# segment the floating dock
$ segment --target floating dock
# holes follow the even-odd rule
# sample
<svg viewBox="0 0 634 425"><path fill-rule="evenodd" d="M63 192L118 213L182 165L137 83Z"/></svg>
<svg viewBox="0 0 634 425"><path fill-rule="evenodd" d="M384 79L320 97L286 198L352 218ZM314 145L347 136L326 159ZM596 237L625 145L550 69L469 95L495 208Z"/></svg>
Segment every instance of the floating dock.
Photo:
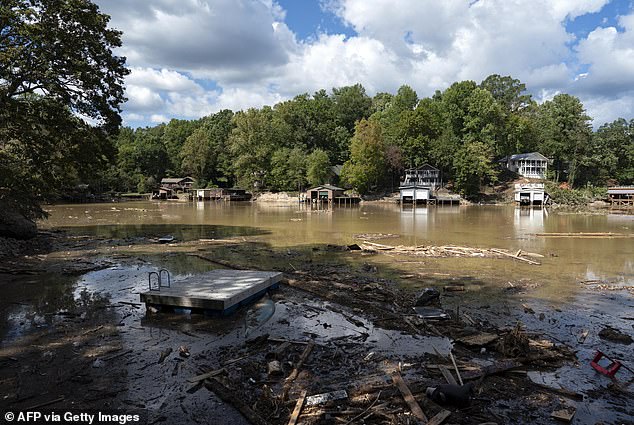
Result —
<svg viewBox="0 0 634 425"><path fill-rule="evenodd" d="M205 312L220 313L224 315L231 313L240 306L255 300L264 294L268 289L278 287L283 274L279 272L230 270L214 270L209 272L189 277L164 287L160 282L153 287L150 283L150 290L140 294L140 300L148 306L153 306L160 310L173 309L190 309Z"/></svg>

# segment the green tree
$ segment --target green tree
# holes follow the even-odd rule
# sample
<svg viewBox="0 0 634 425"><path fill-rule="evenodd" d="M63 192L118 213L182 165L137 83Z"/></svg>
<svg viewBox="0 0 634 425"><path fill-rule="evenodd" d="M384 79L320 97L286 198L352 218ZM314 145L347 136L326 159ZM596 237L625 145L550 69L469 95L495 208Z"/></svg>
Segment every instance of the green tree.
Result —
<svg viewBox="0 0 634 425"><path fill-rule="evenodd" d="M335 121L337 125L341 125L351 132L354 131L356 122L364 118L368 118L372 110L372 99L366 95L365 88L360 84L338 88L333 88L333 93L332 97L334 102Z"/></svg>
<svg viewBox="0 0 634 425"><path fill-rule="evenodd" d="M271 169L269 175L269 187L275 190L294 190L301 191L306 182L306 154L300 147L290 148L283 147L277 150L272 154L271 163Z"/></svg>
<svg viewBox="0 0 634 425"><path fill-rule="evenodd" d="M550 101L544 102L539 109L539 115L542 131L543 143L539 151L554 159L555 177L558 182L564 175L572 187L576 184L577 174L587 152L592 135L590 124L590 117L586 115L583 105L579 99L567 94L558 94Z"/></svg>
<svg viewBox="0 0 634 425"><path fill-rule="evenodd" d="M328 155L324 150L317 149L310 153L306 159L307 165L307 180L310 185L315 186L323 184L327 182L332 173L330 168L331 166Z"/></svg>
<svg viewBox="0 0 634 425"><path fill-rule="evenodd" d="M233 157L233 165L239 184L247 188L263 188L269 172L272 153L281 147L285 147L286 143L290 138L290 127L276 115L270 107L265 107L260 110L251 108L245 112L239 112L234 115L234 123L235 127L232 131L228 143L229 149Z"/></svg>
<svg viewBox="0 0 634 425"><path fill-rule="evenodd" d="M476 141L465 144L456 154L454 158L455 178L455 185L459 192L466 196L473 196L478 194L481 186L490 182L495 182L497 178L497 173L495 165L493 161L493 151L490 145L483 142Z"/></svg>
<svg viewBox="0 0 634 425"><path fill-rule="evenodd" d="M521 81L510 76L502 76L494 74L489 76L479 84L481 88L491 93L493 97L499 105L503 107L506 112L511 113L517 112L529 106L532 102L530 94L524 94L526 90L525 84L521 83Z"/></svg>
<svg viewBox="0 0 634 425"><path fill-rule="evenodd" d="M372 188L377 186L386 172L385 146L382 135L380 124L372 120L361 119L355 127L355 133L351 142L351 153L350 158L344 165L342 171L342 180L349 184L361 194L368 193Z"/></svg>
<svg viewBox="0 0 634 425"><path fill-rule="evenodd" d="M124 65L126 59L112 55L112 50L121 45L120 32L108 28L109 17L99 12L98 7L87 0L3 0L0 4L0 204L18 211L32 220L45 214L38 204L56 195L55 191L68 176L82 177L103 169L114 154L111 136L115 134L120 124L119 106L124 100L123 78L128 72Z"/></svg>

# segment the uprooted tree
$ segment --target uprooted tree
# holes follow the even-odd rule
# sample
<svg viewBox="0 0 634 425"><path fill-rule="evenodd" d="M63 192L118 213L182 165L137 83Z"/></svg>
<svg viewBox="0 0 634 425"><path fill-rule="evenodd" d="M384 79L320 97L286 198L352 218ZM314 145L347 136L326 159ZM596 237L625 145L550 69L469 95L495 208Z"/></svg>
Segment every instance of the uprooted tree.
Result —
<svg viewBox="0 0 634 425"><path fill-rule="evenodd" d="M124 100L123 78L129 72L125 67L125 58L114 55L112 49L121 46L121 32L108 28L109 16L101 13L96 5L88 0L3 0L0 4L0 235L25 238L35 235L33 220L46 216L40 205L53 197L65 181L79 181L106 163L114 153L109 137L117 131L121 123L119 106Z"/></svg>

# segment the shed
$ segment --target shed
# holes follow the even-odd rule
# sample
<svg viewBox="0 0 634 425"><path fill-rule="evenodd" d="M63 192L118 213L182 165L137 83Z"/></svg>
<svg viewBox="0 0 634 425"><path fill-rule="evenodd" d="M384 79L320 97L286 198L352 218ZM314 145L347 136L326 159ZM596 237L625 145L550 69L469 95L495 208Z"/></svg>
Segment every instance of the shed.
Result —
<svg viewBox="0 0 634 425"><path fill-rule="evenodd" d="M325 201L332 202L335 198L340 197L345 197L344 193L345 189L330 185L322 185L306 190L306 198L312 202Z"/></svg>
<svg viewBox="0 0 634 425"><path fill-rule="evenodd" d="M612 205L617 206L634 206L634 186L617 186L613 187L608 187L608 196Z"/></svg>
<svg viewBox="0 0 634 425"><path fill-rule="evenodd" d="M521 205L544 205L548 199L548 194L545 192L543 183L520 183L515 185L515 189L514 198L517 203Z"/></svg>

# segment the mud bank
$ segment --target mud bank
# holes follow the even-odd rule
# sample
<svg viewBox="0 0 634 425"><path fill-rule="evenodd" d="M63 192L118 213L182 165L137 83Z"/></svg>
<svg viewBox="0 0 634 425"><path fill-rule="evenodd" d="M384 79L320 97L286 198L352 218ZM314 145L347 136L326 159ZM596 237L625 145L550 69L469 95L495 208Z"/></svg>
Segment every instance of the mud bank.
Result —
<svg viewBox="0 0 634 425"><path fill-rule="evenodd" d="M510 277L506 281L431 272L414 274L411 258L394 255L387 264L372 253L349 251L342 247L323 245L278 248L244 237L195 240L160 246L149 237L129 236L122 238L59 234L48 252L3 262L1 312L0 380L6 390L0 407L18 410L46 404L51 407L102 408L146 411L150 423L287 423L304 391L309 396L334 392L341 397L328 402L301 406L298 423L416 423L412 407L393 380L400 375L427 418L447 412L446 423L552 423L551 413L565 409L575 412L574 423L633 423L630 389L624 384L633 376L623 369L614 382L588 365L597 348L629 365L633 346L604 340L598 335L607 323L624 334L632 334L632 298L619 282L578 282L583 291L578 299L561 306L531 297L540 284ZM148 272L160 268L170 269L176 284L187 276L217 268L246 268L284 271L284 285L255 304L225 318L186 314L153 314L139 304L139 293L146 289ZM447 370L456 379L475 384L468 407L444 404L425 397L425 389L446 383ZM440 293L439 304L450 319L439 321L421 319L412 309L422 287L435 287ZM280 366L271 373L273 360Z"/></svg>

